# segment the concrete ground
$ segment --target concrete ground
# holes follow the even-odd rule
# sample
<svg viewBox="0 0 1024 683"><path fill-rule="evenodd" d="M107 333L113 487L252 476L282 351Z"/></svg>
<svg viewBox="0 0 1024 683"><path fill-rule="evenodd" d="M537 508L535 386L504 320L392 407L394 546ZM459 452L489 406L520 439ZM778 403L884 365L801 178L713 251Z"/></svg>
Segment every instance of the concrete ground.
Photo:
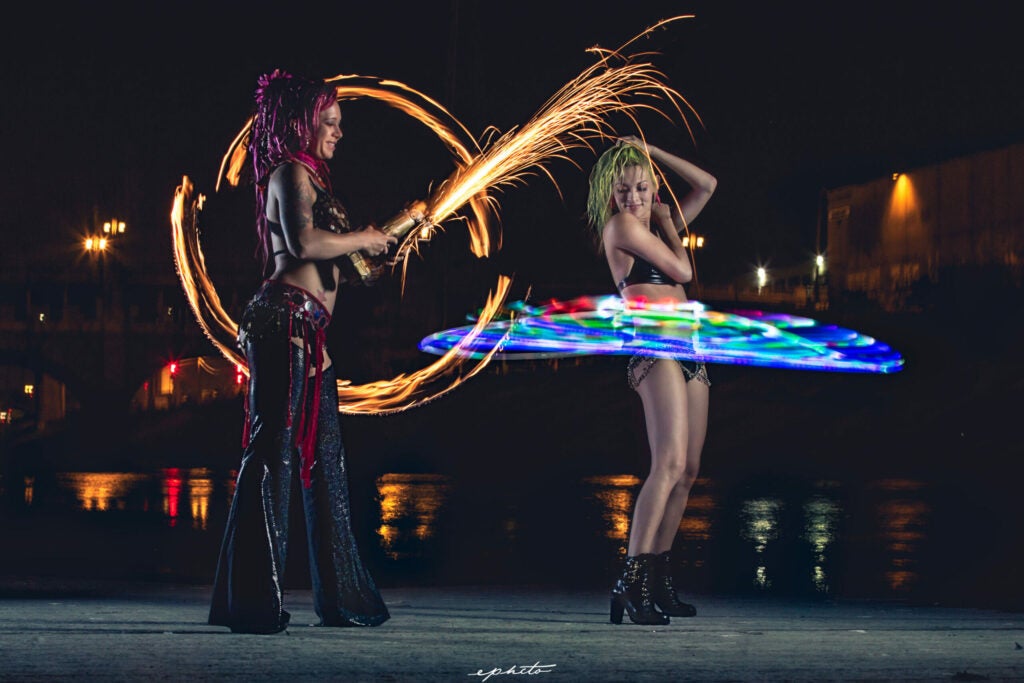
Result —
<svg viewBox="0 0 1024 683"><path fill-rule="evenodd" d="M536 683L567 681L827 681L831 680L920 681L1024 680L1024 614L982 610L863 602L845 603L728 597L700 597L697 618L675 620L665 628L609 624L606 594L599 592L561 592L545 588L443 587L394 588L382 591L393 618L378 628L316 629L309 591L290 591L285 595L293 626L277 636L239 635L205 624L209 586L0 579L0 681L49 681L63 679L110 681L242 680L247 681L455 681L509 683L528 675Z"/></svg>

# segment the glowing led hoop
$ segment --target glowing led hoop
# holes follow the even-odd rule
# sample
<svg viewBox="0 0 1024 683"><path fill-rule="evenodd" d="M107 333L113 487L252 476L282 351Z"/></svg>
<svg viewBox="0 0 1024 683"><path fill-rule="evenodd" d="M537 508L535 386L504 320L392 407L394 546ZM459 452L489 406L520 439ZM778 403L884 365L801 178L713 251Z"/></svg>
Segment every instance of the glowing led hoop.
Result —
<svg viewBox="0 0 1024 683"><path fill-rule="evenodd" d="M492 322L471 342L466 343L462 326L428 335L420 343L421 351L441 353L457 344L471 357L498 344L500 348L494 357L508 360L568 357L582 355L643 355L717 363L838 372L891 373L901 371L905 359L888 345L852 330L794 315L758 311L724 312L711 310L699 302L638 304L625 302L619 297L586 297L534 307L517 301L506 307L509 318Z"/></svg>

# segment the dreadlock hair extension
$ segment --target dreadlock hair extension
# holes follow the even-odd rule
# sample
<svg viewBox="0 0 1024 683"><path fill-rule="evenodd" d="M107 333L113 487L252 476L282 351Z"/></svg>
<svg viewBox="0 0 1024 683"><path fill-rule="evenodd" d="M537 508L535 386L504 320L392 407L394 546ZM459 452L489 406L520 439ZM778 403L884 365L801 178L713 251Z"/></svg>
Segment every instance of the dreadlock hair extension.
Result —
<svg viewBox="0 0 1024 683"><path fill-rule="evenodd" d="M615 211L613 192L615 185L625 169L634 166L643 166L652 182L657 182L655 173L649 157L634 145L622 142L618 142L602 154L594 165L589 178L589 192L586 207L587 222L594 230L594 238L598 252L603 251L602 235L604 228Z"/></svg>
<svg viewBox="0 0 1024 683"><path fill-rule="evenodd" d="M280 164L291 161L299 161L311 169L317 177L329 187L329 172L326 162L308 153L319 124L319 112L336 101L336 89L327 83L301 78L276 68L272 73L260 75L255 95L255 108L249 141L249 152L253 165L256 199L257 257L267 270L272 267L270 235L266 217L267 190L270 174Z"/></svg>

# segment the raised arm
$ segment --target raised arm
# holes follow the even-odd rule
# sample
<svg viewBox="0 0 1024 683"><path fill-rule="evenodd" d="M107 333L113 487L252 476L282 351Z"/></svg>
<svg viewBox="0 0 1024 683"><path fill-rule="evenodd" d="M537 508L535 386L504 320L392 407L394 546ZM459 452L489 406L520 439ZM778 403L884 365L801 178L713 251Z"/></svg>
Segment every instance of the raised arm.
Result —
<svg viewBox="0 0 1024 683"><path fill-rule="evenodd" d="M378 255L386 251L388 244L395 243L396 239L371 227L361 230L340 234L314 228L312 208L317 196L308 172L299 164L283 164L271 176L269 188L268 214L272 217L275 209L283 230L286 248L293 257L302 260L327 260L356 251L364 251L371 255Z"/></svg>
<svg viewBox="0 0 1024 683"><path fill-rule="evenodd" d="M612 249L618 249L645 260L676 282L684 284L691 281L693 273L688 254L677 234L671 232L671 237L659 238L635 217L626 213L617 213L612 216L602 233L606 251ZM663 204L652 211L652 220L657 221L665 233L665 226L671 224L668 207Z"/></svg>
<svg viewBox="0 0 1024 683"><path fill-rule="evenodd" d="M652 160L658 165L672 171L690 186L690 191L679 199L679 207L682 213L682 220L673 214L676 234L682 232L685 226L695 220L714 192L717 186L717 180L714 176L688 161L640 139L635 136L628 136L620 139L646 151Z"/></svg>

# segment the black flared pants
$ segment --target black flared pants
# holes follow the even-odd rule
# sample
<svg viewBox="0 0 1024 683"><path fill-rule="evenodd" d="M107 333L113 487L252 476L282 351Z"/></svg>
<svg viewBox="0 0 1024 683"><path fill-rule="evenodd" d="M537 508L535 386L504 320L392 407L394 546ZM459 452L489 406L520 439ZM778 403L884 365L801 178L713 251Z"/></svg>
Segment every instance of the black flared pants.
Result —
<svg viewBox="0 0 1024 683"><path fill-rule="evenodd" d="M298 483L300 467L296 436L301 414L312 406L313 379L304 375L304 349L290 342L285 334L246 343L250 374L248 393L248 444L243 454L217 566L209 623L243 631L275 631L287 624L288 614L284 611L282 583L287 558L290 496L293 487L302 491L315 610L322 626L373 626L388 620L389 614L373 581L360 558L350 522L350 500L338 409L337 387L333 367L324 370L317 419L315 458L308 489Z"/></svg>

